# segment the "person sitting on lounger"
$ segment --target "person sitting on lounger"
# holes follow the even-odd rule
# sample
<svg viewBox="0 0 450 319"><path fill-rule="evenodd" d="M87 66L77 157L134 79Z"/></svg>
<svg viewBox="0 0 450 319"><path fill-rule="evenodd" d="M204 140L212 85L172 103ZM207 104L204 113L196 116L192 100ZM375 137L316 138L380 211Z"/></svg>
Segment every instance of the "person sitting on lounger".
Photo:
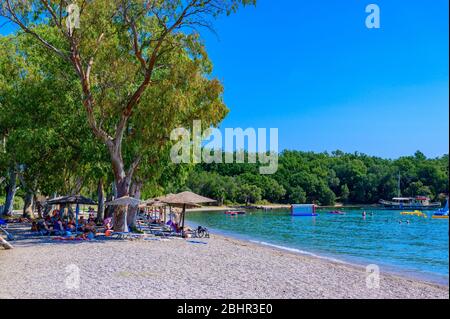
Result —
<svg viewBox="0 0 450 319"><path fill-rule="evenodd" d="M39 230L38 223L35 221L32 222L31 231L34 232L38 232Z"/></svg>
<svg viewBox="0 0 450 319"><path fill-rule="evenodd" d="M66 231L75 231L76 225L74 220L72 219L70 219L65 227Z"/></svg>
<svg viewBox="0 0 450 319"><path fill-rule="evenodd" d="M95 221L91 221L91 222L85 225L83 229L83 234L80 236L84 239L93 239L95 238L96 230L96 225Z"/></svg>
<svg viewBox="0 0 450 319"><path fill-rule="evenodd" d="M37 223L39 233L43 235L51 235L51 234L53 231L53 225L49 216L47 216L45 220L42 220Z"/></svg>
<svg viewBox="0 0 450 319"><path fill-rule="evenodd" d="M80 216L78 223L78 228L82 230L83 230L87 223L86 219L84 219L84 216Z"/></svg>
<svg viewBox="0 0 450 319"><path fill-rule="evenodd" d="M63 234L65 232L62 220L60 219L62 218L58 218L54 223L54 231L59 232L61 234Z"/></svg>
<svg viewBox="0 0 450 319"><path fill-rule="evenodd" d="M89 215L87 223L88 222L89 224L92 220L93 221L95 222L96 218L95 217L95 213L93 211L89 211Z"/></svg>
<svg viewBox="0 0 450 319"><path fill-rule="evenodd" d="M112 228L112 218L106 218L103 223L103 224L105 228L105 230L111 230Z"/></svg>

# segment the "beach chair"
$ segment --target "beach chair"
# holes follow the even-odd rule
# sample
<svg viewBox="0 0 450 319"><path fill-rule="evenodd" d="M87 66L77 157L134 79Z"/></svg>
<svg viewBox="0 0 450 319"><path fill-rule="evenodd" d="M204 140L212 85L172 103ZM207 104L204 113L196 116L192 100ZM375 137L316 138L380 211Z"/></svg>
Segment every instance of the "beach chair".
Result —
<svg viewBox="0 0 450 319"><path fill-rule="evenodd" d="M0 231L1 231L6 235L8 240L11 241L13 241L14 240L14 236L7 231L7 230L2 227L0 227Z"/></svg>
<svg viewBox="0 0 450 319"><path fill-rule="evenodd" d="M8 228L8 224L7 224L6 220L0 219L0 227L7 228Z"/></svg>
<svg viewBox="0 0 450 319"><path fill-rule="evenodd" d="M146 234L138 234L130 232L113 232L110 237L113 239L117 239L121 240L128 239L141 239L146 236L144 235Z"/></svg>
<svg viewBox="0 0 450 319"><path fill-rule="evenodd" d="M4 239L2 239L4 238L0 236L0 246L5 247L3 248L7 250L9 249L13 249L13 246L10 244Z"/></svg>

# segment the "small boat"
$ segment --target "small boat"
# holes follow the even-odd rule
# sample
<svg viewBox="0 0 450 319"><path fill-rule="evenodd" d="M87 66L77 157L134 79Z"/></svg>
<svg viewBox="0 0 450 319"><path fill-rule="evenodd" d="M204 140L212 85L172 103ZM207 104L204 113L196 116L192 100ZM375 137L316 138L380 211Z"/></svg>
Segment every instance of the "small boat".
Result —
<svg viewBox="0 0 450 319"><path fill-rule="evenodd" d="M336 215L344 215L347 213L340 211L330 211L329 214Z"/></svg>
<svg viewBox="0 0 450 319"><path fill-rule="evenodd" d="M401 215L414 216L428 218L428 216L422 212L417 210L416 210L412 212L402 212L400 213Z"/></svg>
<svg viewBox="0 0 450 319"><path fill-rule="evenodd" d="M444 208L440 209L436 211L435 212L432 217L434 219L448 219L449 214L448 201L447 199L447 202Z"/></svg>
<svg viewBox="0 0 450 319"><path fill-rule="evenodd" d="M450 217L447 215L434 215L433 214L432 219L447 219Z"/></svg>
<svg viewBox="0 0 450 319"><path fill-rule="evenodd" d="M439 208L441 206L440 202L431 202L430 198L423 196L419 196L415 197L397 197L392 199L392 201L381 200L379 202L384 209L397 210L411 209L430 210Z"/></svg>
<svg viewBox="0 0 450 319"><path fill-rule="evenodd" d="M401 190L400 186L401 176L399 172L398 179L398 196L393 198L391 201L381 199L379 202L382 208L392 210L430 210L437 209L442 206L440 202L432 202L430 198L426 196L405 197L401 197Z"/></svg>
<svg viewBox="0 0 450 319"><path fill-rule="evenodd" d="M234 216L239 215L244 215L247 213L243 211L226 211L225 214L228 215Z"/></svg>

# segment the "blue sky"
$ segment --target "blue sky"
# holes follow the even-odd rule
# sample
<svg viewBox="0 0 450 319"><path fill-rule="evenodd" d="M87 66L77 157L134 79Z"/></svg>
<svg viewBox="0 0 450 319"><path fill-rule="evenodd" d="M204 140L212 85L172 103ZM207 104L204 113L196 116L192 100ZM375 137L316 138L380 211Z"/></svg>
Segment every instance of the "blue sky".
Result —
<svg viewBox="0 0 450 319"><path fill-rule="evenodd" d="M331 151L337 149L349 152L356 151L391 158L412 154L419 149L432 158L448 152L449 139L448 42L448 0L370 0L258 0L257 7L248 7L229 17L220 18L215 24L217 33L204 32L204 38L211 58L215 66L214 75L224 82L225 100L231 111L220 127L230 127L279 128L279 148L312 151ZM381 10L381 29L367 29L365 6L371 3L377 4ZM2 27L0 33L8 33L8 27Z"/></svg>
<svg viewBox="0 0 450 319"><path fill-rule="evenodd" d="M204 34L209 54L215 66L215 75L224 82L226 102L231 111L221 127L279 127L279 148L320 151L339 149L350 152L356 151L389 158L412 154L419 149L429 156L438 156L448 152L449 137L448 84L448 0L419 1L381 0L364 1L352 0L318 0L314 1L292 0L259 0L256 8L246 8L233 16L220 19L216 25L218 35ZM381 12L381 29L369 29L365 28L365 6L371 3L379 4Z"/></svg>

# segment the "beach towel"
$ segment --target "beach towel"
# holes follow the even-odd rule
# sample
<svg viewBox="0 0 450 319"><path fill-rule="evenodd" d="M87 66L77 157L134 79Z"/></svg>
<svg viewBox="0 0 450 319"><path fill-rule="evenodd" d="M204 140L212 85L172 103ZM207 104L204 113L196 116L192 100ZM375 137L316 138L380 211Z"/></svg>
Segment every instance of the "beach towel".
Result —
<svg viewBox="0 0 450 319"><path fill-rule="evenodd" d="M187 240L188 243L198 244L202 244L206 245L208 243L204 242L198 241Z"/></svg>
<svg viewBox="0 0 450 319"><path fill-rule="evenodd" d="M85 241L85 240L89 241L90 239L88 238L84 239L86 238L78 237L65 237L59 236L57 237L52 237L52 240L69 241Z"/></svg>

